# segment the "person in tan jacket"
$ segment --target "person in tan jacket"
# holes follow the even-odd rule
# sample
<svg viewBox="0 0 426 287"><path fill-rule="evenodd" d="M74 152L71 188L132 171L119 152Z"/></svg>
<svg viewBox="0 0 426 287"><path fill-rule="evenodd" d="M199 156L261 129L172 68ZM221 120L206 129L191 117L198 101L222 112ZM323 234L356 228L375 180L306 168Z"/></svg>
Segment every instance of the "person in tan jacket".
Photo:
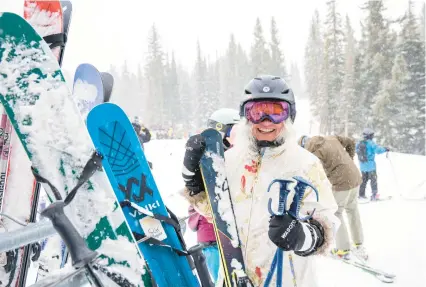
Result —
<svg viewBox="0 0 426 287"><path fill-rule="evenodd" d="M363 245L364 237L358 207L358 198L359 188L362 182L361 174L353 160L355 153L355 141L349 137L337 136L315 136L310 138L306 136L302 136L297 143L315 155L321 162L328 178L332 186L333 194L338 205L338 209L335 215L339 218L342 223L339 228L336 235L336 247L331 253L344 259L349 259L350 255L351 247L347 229L343 216L343 211L346 211L349 222L348 223L352 236L352 240L355 245L353 251L357 257L367 260L368 256Z"/></svg>

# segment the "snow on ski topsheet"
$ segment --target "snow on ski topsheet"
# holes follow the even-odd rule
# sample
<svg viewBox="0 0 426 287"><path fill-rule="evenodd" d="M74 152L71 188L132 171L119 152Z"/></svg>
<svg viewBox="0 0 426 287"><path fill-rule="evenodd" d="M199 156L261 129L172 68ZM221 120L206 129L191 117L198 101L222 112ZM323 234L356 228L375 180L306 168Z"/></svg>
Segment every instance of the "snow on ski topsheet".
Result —
<svg viewBox="0 0 426 287"><path fill-rule="evenodd" d="M75 98L75 102L77 105L81 113L83 118L87 118L87 116L90 111L90 110L94 105L94 103L98 95L98 92L96 86L88 83L84 81L81 79L77 79L75 83L74 84L73 95Z"/></svg>
<svg viewBox="0 0 426 287"><path fill-rule="evenodd" d="M225 193L222 189L222 184L216 184L215 191L218 202L218 211L222 220L227 223L227 230L232 237L232 244L235 249L239 246L239 242L235 222L231 201L229 195ZM226 181L226 177L225 166L224 158L210 152L206 152L205 155L211 158L213 163L213 168L217 174L216 183L222 183Z"/></svg>
<svg viewBox="0 0 426 287"><path fill-rule="evenodd" d="M32 26L37 31L39 35L46 36L56 34L63 32L63 22L61 2L58 0L48 1L43 1L25 0L24 5L24 17ZM55 47L52 52L54 53L57 59L58 59L60 55L61 47Z"/></svg>
<svg viewBox="0 0 426 287"><path fill-rule="evenodd" d="M8 75L0 79L0 93L6 95L10 92L19 96L7 99L10 105L14 106L15 118L19 125L19 132L27 136L25 140L29 149L28 153L37 153L36 159L40 161L33 164L39 168L39 174L48 179L62 194L62 199L66 198L64 190L72 188L75 183L75 179L70 170L64 170L66 177L58 176L57 169L62 168L58 165L62 160L68 164L83 167L92 153L90 138L81 135L81 131L85 129L84 124L80 117L78 112L68 113L66 117L61 113L65 110L76 110L74 103L70 98L68 89L60 73L55 72L58 66L56 60L50 56L51 52L43 40L40 43L43 49L28 48L24 45L12 47L10 43L3 43L1 48L5 49L0 64L0 73ZM31 74L28 78L21 79L21 74ZM15 57L8 57L12 53L16 53ZM72 160L78 160L74 163L68 162ZM35 129L38 133L32 133ZM35 71L40 70L40 74ZM39 99L34 101L34 97Z"/></svg>
<svg viewBox="0 0 426 287"><path fill-rule="evenodd" d="M61 10L57 8L57 11L53 11L41 10L39 9L37 1L26 1L24 10L24 14L25 13L31 16L27 20L35 29L40 35L48 35L55 34L62 30L62 20ZM55 0L50 2L56 2Z"/></svg>

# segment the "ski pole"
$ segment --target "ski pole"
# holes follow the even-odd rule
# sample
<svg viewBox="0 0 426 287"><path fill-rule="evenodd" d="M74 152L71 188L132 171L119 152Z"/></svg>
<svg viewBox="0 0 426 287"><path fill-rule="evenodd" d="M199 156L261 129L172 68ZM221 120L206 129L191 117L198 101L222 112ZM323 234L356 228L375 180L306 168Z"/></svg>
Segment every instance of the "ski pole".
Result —
<svg viewBox="0 0 426 287"><path fill-rule="evenodd" d="M394 166L392 161L389 155L389 152L386 152L386 157L389 161L394 179L397 190L399 190L399 196L402 197L402 192L400 188L399 181L398 181Z"/></svg>
<svg viewBox="0 0 426 287"><path fill-rule="evenodd" d="M308 187L312 188L316 194L317 201L319 200L318 191L310 182L300 177L295 176L293 178L297 183L294 189L295 193L289 209L286 209L288 196L290 192L288 185L295 181L289 180L284 180L276 179L271 182L268 188L267 193L275 183L279 183L279 194L278 213L273 212L272 207L272 198L269 198L268 205L268 209L271 216L281 216L287 214L297 220L305 221L311 218L315 212L315 208L310 215L302 218L299 215L300 205L304 197L305 192ZM274 272L277 271L277 278L276 287L282 287L282 268L284 252L278 247L271 265L270 270L265 280L264 287L269 287ZM296 280L292 264L292 260L290 258L290 264L292 269L293 281L294 286L296 286Z"/></svg>

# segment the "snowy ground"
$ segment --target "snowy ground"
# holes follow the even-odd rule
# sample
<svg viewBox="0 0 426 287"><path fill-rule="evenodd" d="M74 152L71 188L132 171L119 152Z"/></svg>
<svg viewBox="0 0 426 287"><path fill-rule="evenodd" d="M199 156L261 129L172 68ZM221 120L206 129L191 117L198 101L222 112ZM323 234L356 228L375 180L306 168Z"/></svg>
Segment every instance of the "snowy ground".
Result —
<svg viewBox="0 0 426 287"><path fill-rule="evenodd" d="M393 199L385 202L372 203L360 205L360 209L365 235L365 244L369 251L372 264L377 267L396 274L397 278L393 286L406 287L421 287L426 286L426 253L424 223L422 211L426 210L426 200L409 200L404 197L417 197L426 195L426 186L424 174L426 167L426 157L391 153L388 159L385 154L377 156L379 183L379 190L382 195L394 195ZM147 158L153 162L155 179L166 203L180 217L187 215L188 204L176 193L183 185L181 172L185 140L154 140L146 145ZM351 266L328 258L319 258L320 264L319 280L327 287L374 286L386 285L370 275ZM185 237L189 247L196 243L196 235L187 228Z"/></svg>

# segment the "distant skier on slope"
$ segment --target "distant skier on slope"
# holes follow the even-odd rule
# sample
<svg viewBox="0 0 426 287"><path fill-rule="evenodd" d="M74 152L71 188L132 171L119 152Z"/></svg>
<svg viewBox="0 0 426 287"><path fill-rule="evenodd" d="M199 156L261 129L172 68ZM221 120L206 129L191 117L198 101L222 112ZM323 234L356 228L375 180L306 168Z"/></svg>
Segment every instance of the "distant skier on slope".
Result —
<svg viewBox="0 0 426 287"><path fill-rule="evenodd" d="M148 128L145 127L141 122L139 118L140 117L135 117L133 121L132 120L132 125L137 135L142 148L143 150L144 148L144 144L150 141L151 139L151 134ZM151 169L152 169L152 162L148 161L148 163Z"/></svg>
<svg viewBox="0 0 426 287"><path fill-rule="evenodd" d="M197 193L205 189L204 188L200 171L199 164L200 159L204 150L203 145L204 145L202 136L199 134L195 134L188 139L186 146L187 151L185 155L182 175L186 185L190 190ZM233 126L240 121L239 113L236 109L222 108L213 113L208 120L207 126L219 130L223 136L224 149L227 150L232 146L233 138ZM194 155L191 154L193 151Z"/></svg>
<svg viewBox="0 0 426 287"><path fill-rule="evenodd" d="M336 248L332 250L332 254L341 258L350 260L351 250L358 257L364 260L368 259L367 253L363 245L364 239L362 225L358 207L358 199L359 187L361 183L361 174L353 160L355 153L355 142L352 138L341 136L314 136L312 137L302 136L297 143L315 155L321 161L327 176L332 186L334 197L338 205L338 209L335 215L340 219L341 223L336 235ZM348 224L355 247L351 248L351 243L349 237L343 216L344 210L348 218Z"/></svg>
<svg viewBox="0 0 426 287"><path fill-rule="evenodd" d="M144 144L150 141L151 139L151 134L149 130L143 125L138 117L135 117L134 121L133 119L132 125L139 139L139 141L141 144L142 148L144 148Z"/></svg>
<svg viewBox="0 0 426 287"><path fill-rule="evenodd" d="M374 131L370 128L365 128L363 132L363 140L359 141L356 145L356 152L358 156L359 163L362 176L362 182L360 187L359 196L361 200L367 200L365 193L366 185L370 179L371 188L372 192L371 201L379 200L377 181L376 165L375 158L375 154L379 154L391 151L390 149L376 144L373 140L374 135Z"/></svg>
<svg viewBox="0 0 426 287"><path fill-rule="evenodd" d="M297 145L292 124L296 115L294 94L282 78L271 76L263 76L251 80L245 89L246 100L241 103L240 112L245 118L237 125L232 149L225 152L225 160L227 176L243 253L246 266L246 272L255 286L263 286L277 248L287 251L283 254L291 263L284 263L282 282L282 286L314 287L318 285L315 273L317 263L311 255L328 253L333 240L333 233L340 223L335 216L337 205L332 194L331 187L320 162L315 156ZM293 176L299 176L309 180L319 191L319 202L317 202L314 193L309 190L301 206L300 214L312 213L316 209L313 219L306 222L301 222L288 215L270 217L268 209L268 201L271 195L266 192L273 179L292 179ZM191 204L199 210L205 210L206 196L198 165L206 144L199 137L192 137L188 139L184 162L186 172L186 195ZM275 276L272 281L272 287L276 282ZM290 266L294 266L294 276L292 272Z"/></svg>

